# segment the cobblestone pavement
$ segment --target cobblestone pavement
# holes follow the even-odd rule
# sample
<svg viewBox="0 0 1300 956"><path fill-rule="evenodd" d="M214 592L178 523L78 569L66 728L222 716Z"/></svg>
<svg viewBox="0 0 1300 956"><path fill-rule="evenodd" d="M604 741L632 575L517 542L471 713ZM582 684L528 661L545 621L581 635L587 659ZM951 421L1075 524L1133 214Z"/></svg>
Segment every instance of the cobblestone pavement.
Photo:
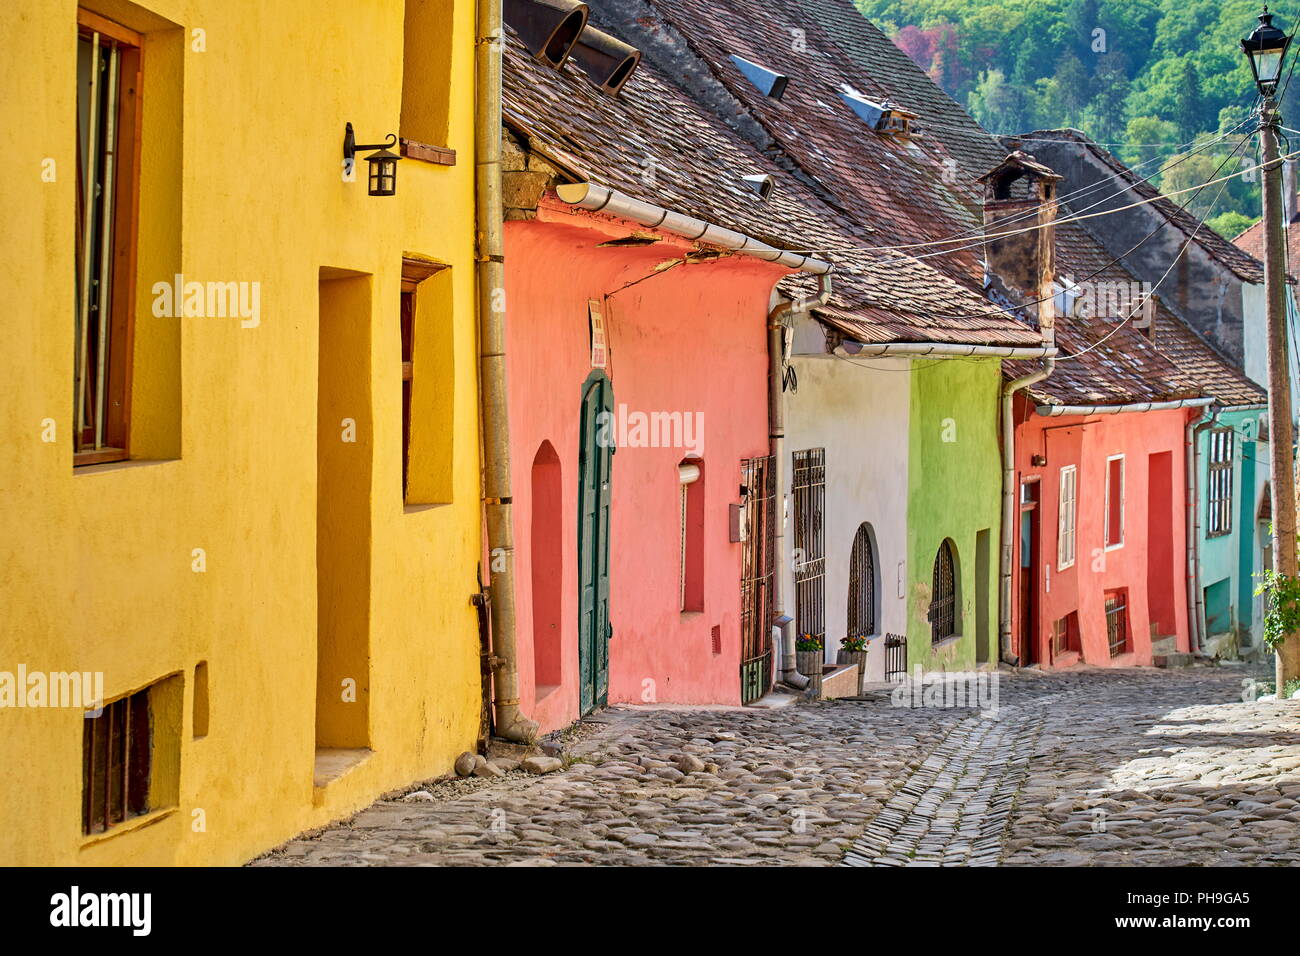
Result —
<svg viewBox="0 0 1300 956"><path fill-rule="evenodd" d="M1084 670L1060 674L1001 674L997 717L971 710L892 706L887 693L866 700L809 703L777 710L650 710L613 708L584 723L566 750L567 769L539 777L512 770L503 777L427 782L379 802L347 821L288 842L250 865L909 865L1300 864L1300 702L1240 702L1243 672L1225 667L1182 671Z"/></svg>

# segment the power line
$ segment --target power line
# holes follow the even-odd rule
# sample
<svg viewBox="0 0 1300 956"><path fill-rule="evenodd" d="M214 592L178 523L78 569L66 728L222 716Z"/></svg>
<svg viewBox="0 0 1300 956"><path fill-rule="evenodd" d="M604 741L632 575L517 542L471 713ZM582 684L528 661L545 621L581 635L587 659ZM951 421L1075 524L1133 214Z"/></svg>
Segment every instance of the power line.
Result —
<svg viewBox="0 0 1300 956"><path fill-rule="evenodd" d="M1206 221L1201 218L1191 236L1187 238L1173 258L1168 268L1144 298L1153 297L1204 226ZM1075 360L1097 348L1127 325L1143 304L1134 306L1130 313L1117 323L1115 328L1090 346L1072 355L1058 358L1057 362ZM1244 139L1221 163L1216 173L1227 164L1246 142ZM1211 211L1222 197L1227 185L1227 180L1224 180L1210 207ZM1200 188L1203 189L1211 183L1207 182ZM1142 242L1150 238L1149 234Z"/></svg>

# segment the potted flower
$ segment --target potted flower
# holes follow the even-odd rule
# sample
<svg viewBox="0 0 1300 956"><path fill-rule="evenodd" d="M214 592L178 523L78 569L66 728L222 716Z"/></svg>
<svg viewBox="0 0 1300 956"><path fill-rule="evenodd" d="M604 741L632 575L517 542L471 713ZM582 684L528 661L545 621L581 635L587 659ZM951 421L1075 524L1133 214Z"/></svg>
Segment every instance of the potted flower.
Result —
<svg viewBox="0 0 1300 956"><path fill-rule="evenodd" d="M840 640L841 649L837 652L837 664L856 664L858 668L858 693L860 697L863 693L866 681L867 653L867 638L863 635L847 636Z"/></svg>
<svg viewBox="0 0 1300 956"><path fill-rule="evenodd" d="M810 690L815 698L821 695L821 684L824 665L824 645L822 637L810 634L803 634L796 638L796 668L810 680Z"/></svg>

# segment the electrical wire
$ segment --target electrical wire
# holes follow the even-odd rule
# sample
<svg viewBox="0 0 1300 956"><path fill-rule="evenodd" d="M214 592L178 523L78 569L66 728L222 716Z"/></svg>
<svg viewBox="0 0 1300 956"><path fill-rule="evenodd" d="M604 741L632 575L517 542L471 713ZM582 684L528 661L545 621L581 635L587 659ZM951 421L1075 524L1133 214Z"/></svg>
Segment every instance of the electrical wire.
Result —
<svg viewBox="0 0 1300 956"><path fill-rule="evenodd" d="M1153 178L1188 161L1195 156L1217 145L1234 134L1255 117L1249 116L1230 128L1145 176L1140 176L1117 191L1086 207L1084 211L1130 191L1141 183L1151 184ZM957 242L967 239L979 239L960 249L946 250L952 253L983 245L983 226L968 229L945 238L933 240L934 243ZM1093 184L1055 197L1059 203L1074 202L1089 194L1114 186L1114 178L1107 178ZM792 249L786 251L809 253L815 252L832 253L839 252L848 253L909 248L905 246L853 247L822 246L817 248ZM1037 215L1035 210L1007 217L1002 224L1031 219ZM1162 157L1156 157L1128 168L1135 174L1145 166L1164 161ZM910 256L888 261L927 258L932 256ZM1254 134L1254 129L1241 135L1247 136ZM1054 142L1071 142L1067 140L1058 140Z"/></svg>
<svg viewBox="0 0 1300 956"><path fill-rule="evenodd" d="M1058 357L1058 362L1075 360L1099 347L1125 327L1145 304L1145 299L1154 296L1205 225L1205 219L1198 220L1197 226L1192 235L1185 239L1164 273L1151 289L1143 296L1144 301L1136 305L1110 332L1088 347L1071 355ZM1210 212L1218 204L1227 186L1228 178L1224 179L1210 206ZM1236 154L1247 141L1243 140L1223 161L1215 173L1222 169ZM1212 184L1216 180L1211 180L1204 183L1197 193ZM1192 196L1182 208L1185 209L1196 197ZM1151 238L1150 233L1139 245Z"/></svg>

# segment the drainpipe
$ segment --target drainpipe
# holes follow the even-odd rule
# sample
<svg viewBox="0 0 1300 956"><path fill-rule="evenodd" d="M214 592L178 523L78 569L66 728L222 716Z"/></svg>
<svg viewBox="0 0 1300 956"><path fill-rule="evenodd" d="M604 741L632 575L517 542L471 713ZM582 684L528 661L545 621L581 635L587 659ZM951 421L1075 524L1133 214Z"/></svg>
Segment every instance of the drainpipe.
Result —
<svg viewBox="0 0 1300 956"><path fill-rule="evenodd" d="M770 453L774 460L776 472L776 500L779 511L775 525L774 553L779 560L784 560L784 532L785 516L783 487L781 479L784 459L784 331L786 321L828 302L832 291L832 280L830 272L818 275L818 294L778 305L769 312L768 321ZM781 640L782 682L799 690L806 688L810 682L808 677L799 673L796 667L795 636L792 622L787 621L780 625ZM771 595L774 619L785 618L782 581L784 569L778 568L773 577Z"/></svg>
<svg viewBox="0 0 1300 956"><path fill-rule="evenodd" d="M1002 517L1001 524L999 627L999 659L1015 667L1019 665L1019 658L1011 653L1012 559L1015 528L1016 490L1015 434L1013 399L1015 392L1046 379L1053 372L1056 362L1054 328L1050 324L1043 328L1043 347L1051 349L1041 369L1008 382L1002 388L1000 405L1003 445Z"/></svg>
<svg viewBox="0 0 1300 956"><path fill-rule="evenodd" d="M502 98L502 0L477 0L476 73L476 214L478 226L477 279L480 356L480 397L483 426L483 505L492 569L489 590L491 604L496 733L501 737L518 743L532 743L540 726L522 715L519 708L512 522L509 429L505 361L503 215L501 179Z"/></svg>
<svg viewBox="0 0 1300 956"><path fill-rule="evenodd" d="M1199 552L1200 520L1197 446L1200 432L1217 420L1217 412L1208 407L1201 410L1200 415L1189 420L1185 428L1186 486L1187 570L1187 597L1189 613L1189 638L1192 652L1202 650L1204 646L1204 621L1203 594L1198 582L1199 576Z"/></svg>

